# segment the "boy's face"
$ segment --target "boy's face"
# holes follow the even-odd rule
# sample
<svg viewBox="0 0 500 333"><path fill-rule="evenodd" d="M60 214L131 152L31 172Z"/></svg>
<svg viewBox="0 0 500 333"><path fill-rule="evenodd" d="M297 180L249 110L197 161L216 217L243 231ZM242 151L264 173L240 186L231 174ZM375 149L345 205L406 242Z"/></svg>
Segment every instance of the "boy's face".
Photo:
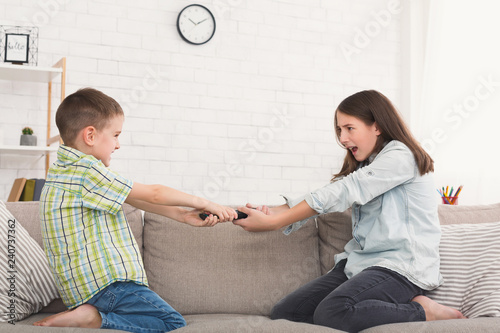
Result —
<svg viewBox="0 0 500 333"><path fill-rule="evenodd" d="M121 133L124 120L124 116L117 116L111 119L110 119L107 126L101 130L96 131L95 144L93 150L92 155L103 162L106 167L109 167L111 159L111 154L116 150L120 148L120 146L118 138Z"/></svg>

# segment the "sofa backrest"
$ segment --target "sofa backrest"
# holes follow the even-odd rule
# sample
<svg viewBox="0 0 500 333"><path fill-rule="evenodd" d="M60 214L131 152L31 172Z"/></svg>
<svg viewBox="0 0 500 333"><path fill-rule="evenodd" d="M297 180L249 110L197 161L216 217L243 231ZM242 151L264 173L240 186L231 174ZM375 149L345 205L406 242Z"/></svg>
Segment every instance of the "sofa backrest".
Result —
<svg viewBox="0 0 500 333"><path fill-rule="evenodd" d="M17 220L28 232L33 239L43 248L43 244L41 234L41 228L39 216L39 202L27 201L29 202L5 202L7 208Z"/></svg>
<svg viewBox="0 0 500 333"><path fill-rule="evenodd" d="M319 250L321 270L321 274L325 274L335 265L334 256L339 253L343 252L345 246L350 239L352 239L352 230L351 209L349 209L344 212L340 213L339 212L324 214L317 217L316 222L318 226L319 246Z"/></svg>
<svg viewBox="0 0 500 333"><path fill-rule="evenodd" d="M262 315L268 315L276 302L297 288L320 275L317 229L314 223L309 223L296 232L288 236L284 235L281 230L257 233L248 232L230 223L222 223L210 228L198 228L186 225L155 214L144 213L144 260L150 287L178 311L183 314L228 313L238 313Z"/></svg>
<svg viewBox="0 0 500 333"><path fill-rule="evenodd" d="M321 271L323 275L330 270L334 265L334 256L339 253L343 252L344 246L352 237L352 233L351 210L349 208L346 212L340 213L332 213L321 215L317 219L319 234L319 250L321 265ZM453 206L440 204L438 207L438 214L441 225L450 224L463 224L467 223L472 224L477 223L496 222L500 220L500 203L486 205L475 205Z"/></svg>
<svg viewBox="0 0 500 333"><path fill-rule="evenodd" d="M483 205L471 205L467 206L453 205L439 205L438 213L440 222L442 225L453 224L468 224L481 223L496 222L500 221L500 202L495 204Z"/></svg>

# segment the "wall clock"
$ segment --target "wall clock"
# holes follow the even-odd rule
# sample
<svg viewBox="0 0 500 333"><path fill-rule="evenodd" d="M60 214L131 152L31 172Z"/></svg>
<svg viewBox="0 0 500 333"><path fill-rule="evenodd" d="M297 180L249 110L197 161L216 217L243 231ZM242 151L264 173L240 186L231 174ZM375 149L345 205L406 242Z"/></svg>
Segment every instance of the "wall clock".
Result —
<svg viewBox="0 0 500 333"><path fill-rule="evenodd" d="M216 27L215 19L210 10L203 6L198 4L193 4L186 7L179 13L177 21L177 28L180 35L185 41L192 44L199 45L206 43L213 37Z"/></svg>

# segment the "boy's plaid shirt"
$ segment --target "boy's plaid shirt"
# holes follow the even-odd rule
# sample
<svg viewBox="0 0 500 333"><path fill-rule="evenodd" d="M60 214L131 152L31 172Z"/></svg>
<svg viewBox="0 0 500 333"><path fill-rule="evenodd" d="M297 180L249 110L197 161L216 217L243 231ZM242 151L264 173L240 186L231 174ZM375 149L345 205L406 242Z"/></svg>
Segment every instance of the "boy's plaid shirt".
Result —
<svg viewBox="0 0 500 333"><path fill-rule="evenodd" d="M132 182L109 170L93 156L84 154L76 149L61 145L57 153L58 159L50 169L40 199L40 215L44 248L59 291L64 302L70 309L84 303L105 287L116 281L131 281L147 286L147 280L140 252L121 206L132 189Z"/></svg>

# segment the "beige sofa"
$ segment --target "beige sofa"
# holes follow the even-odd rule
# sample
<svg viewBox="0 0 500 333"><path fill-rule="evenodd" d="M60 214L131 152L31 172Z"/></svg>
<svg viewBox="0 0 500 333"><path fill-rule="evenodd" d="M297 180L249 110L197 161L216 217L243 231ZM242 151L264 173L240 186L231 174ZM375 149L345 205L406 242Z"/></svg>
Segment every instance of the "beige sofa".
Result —
<svg viewBox="0 0 500 333"><path fill-rule="evenodd" d="M128 219L142 252L151 288L164 298L167 302L184 315L188 325L176 331L180 333L199 332L235 333L244 332L341 332L329 328L281 320L271 321L268 316L272 307L279 299L306 282L327 272L333 266L333 256L341 250L350 237L351 228L349 212L328 214L311 221L298 231L286 237L281 231L260 233L251 233L229 223L217 225L212 228L194 228L148 212L144 214L132 207L125 206ZM475 319L392 324L366 329L365 333L386 332L500 332L500 319L480 317ZM495 222L500 221L500 203L494 205L472 206L439 206L439 215L442 224ZM52 313L65 310L60 300L56 300L36 314L13 325L6 323L0 324L0 332L86 332L87 330L72 328L48 328L32 327L32 323ZM37 202L7 203L7 208L41 245L41 239Z"/></svg>

